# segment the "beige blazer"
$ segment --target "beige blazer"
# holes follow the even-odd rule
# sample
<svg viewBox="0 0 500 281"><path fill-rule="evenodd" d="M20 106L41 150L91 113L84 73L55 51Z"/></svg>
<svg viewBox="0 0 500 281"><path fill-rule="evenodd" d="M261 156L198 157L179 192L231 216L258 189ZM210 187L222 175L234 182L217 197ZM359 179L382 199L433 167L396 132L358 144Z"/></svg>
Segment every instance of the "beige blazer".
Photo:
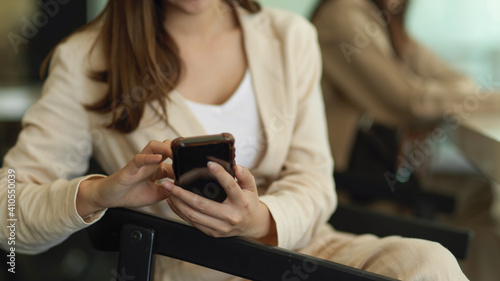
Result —
<svg viewBox="0 0 500 281"><path fill-rule="evenodd" d="M401 129L434 124L441 120L444 114L455 104L461 104L468 95L473 95L476 87L468 78L452 70L425 48L413 41L402 59L397 59L392 47L386 23L382 19L378 8L371 0L329 0L312 21L317 28L323 59L324 68L322 86L325 100L332 152L335 160L335 171L342 171L347 169L360 118L365 115L373 121L389 127Z"/></svg>
<svg viewBox="0 0 500 281"><path fill-rule="evenodd" d="M8 168L16 170L16 204L17 232L16 248L19 253L36 253L44 251L63 241L71 234L98 220L103 213L84 219L76 213L75 200L79 183L85 178L89 158L93 155L108 173L113 173L123 166L151 140L172 139L179 136L204 135L205 131L176 90L171 92L167 104L168 124L159 118L151 107L147 108L138 129L126 135L103 129L110 117L86 111L83 105L95 102L105 94L108 85L90 80L87 76L89 69L104 69L101 44L88 56L90 48L99 30L89 30L74 35L57 47L49 68L49 75L44 85L41 98L23 117L23 128L17 143L7 154L1 173L4 179ZM306 246L321 227L325 226L336 205L332 175L333 163L329 149L323 101L320 89L321 59L314 27L301 17L280 10L266 9L252 16L239 8L238 13L243 29L245 47L266 142L264 155L251 170L259 183L260 198L268 207L276 223L279 246L290 249L300 249ZM164 217L179 219L170 209L165 201L140 210ZM0 200L0 219L6 221L8 214L5 200ZM0 235L1 247L6 249L7 228L1 228ZM5 181L1 181L0 198L7 198Z"/></svg>

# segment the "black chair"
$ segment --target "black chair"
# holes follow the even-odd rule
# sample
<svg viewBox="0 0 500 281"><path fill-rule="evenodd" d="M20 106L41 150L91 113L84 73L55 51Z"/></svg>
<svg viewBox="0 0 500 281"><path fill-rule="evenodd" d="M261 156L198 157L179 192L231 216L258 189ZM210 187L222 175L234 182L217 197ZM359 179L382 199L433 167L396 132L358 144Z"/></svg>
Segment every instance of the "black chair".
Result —
<svg viewBox="0 0 500 281"><path fill-rule="evenodd" d="M167 256L249 279L254 280L302 280L306 275L308 280L343 280L347 281L376 280L395 280L386 277L336 263L238 237L224 238L213 238L192 227L179 223L126 209L117 208L108 210L105 216L98 222L87 229L91 242L95 248L105 251L119 251L118 272L136 280L152 280L151 271L154 254ZM409 233L411 237L419 236L439 242L459 257L465 258L472 232L447 228L424 221L411 222L391 217L341 205L331 220L336 229L358 233L390 234ZM376 223L374 231L367 231L358 228L371 221Z"/></svg>
<svg viewBox="0 0 500 281"><path fill-rule="evenodd" d="M413 174L402 173L396 178L399 141L398 131L381 125L373 124L368 128L359 129L353 146L348 169L343 172L335 172L334 176L337 191L341 191L349 197L352 203L362 206L380 200L388 200L398 205L411 208L415 217L423 218L434 221L439 213L451 214L456 208L455 197L428 190L423 186L421 180ZM415 169L410 162L408 169Z"/></svg>

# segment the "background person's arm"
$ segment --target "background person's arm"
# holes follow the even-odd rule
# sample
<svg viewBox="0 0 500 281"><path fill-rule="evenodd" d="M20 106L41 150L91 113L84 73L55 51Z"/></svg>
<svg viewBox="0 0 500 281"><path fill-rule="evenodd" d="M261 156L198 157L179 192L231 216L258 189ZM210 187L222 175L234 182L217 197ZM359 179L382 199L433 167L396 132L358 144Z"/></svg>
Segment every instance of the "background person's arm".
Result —
<svg viewBox="0 0 500 281"><path fill-rule="evenodd" d="M343 93L343 97L362 110L372 115L378 114L369 111L375 106L400 117L402 122L408 125L425 124L437 122L443 117L443 113L457 103L461 103L469 95L474 95L475 85L464 76L458 74L447 67L435 57L424 51L421 46L411 44L414 49L407 55L411 56L409 63L404 62L396 57L386 30L375 18L370 11L353 4L354 5L325 5L325 10L319 13L314 22L318 28L320 43L323 55L325 79L332 83Z"/></svg>

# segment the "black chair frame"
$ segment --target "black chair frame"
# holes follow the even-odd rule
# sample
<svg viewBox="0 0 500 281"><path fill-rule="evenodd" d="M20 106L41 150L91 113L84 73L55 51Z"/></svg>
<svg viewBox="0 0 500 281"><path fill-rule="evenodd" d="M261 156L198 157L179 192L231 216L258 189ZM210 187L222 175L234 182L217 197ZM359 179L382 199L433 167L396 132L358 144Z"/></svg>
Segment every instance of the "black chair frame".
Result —
<svg viewBox="0 0 500 281"><path fill-rule="evenodd" d="M105 251L119 251L118 270L119 274L134 278L134 280L152 280L154 255L162 255L189 262L252 280L343 280L347 281L376 280L395 280L390 278L340 264L239 237L223 238L213 238L187 225L126 209L117 208L108 210L105 216L97 223L86 229L94 248ZM419 230L417 233L436 237L453 249L455 255L466 255L472 232L446 228L423 221L402 226L410 228L410 236L416 236L411 230L412 226ZM395 221L380 223L393 217L377 214L373 218L363 210L341 205L331 220L337 229L356 233L361 230L356 226L375 219L376 229L388 226L390 234L400 234L392 232ZM405 221L396 219L397 224Z"/></svg>

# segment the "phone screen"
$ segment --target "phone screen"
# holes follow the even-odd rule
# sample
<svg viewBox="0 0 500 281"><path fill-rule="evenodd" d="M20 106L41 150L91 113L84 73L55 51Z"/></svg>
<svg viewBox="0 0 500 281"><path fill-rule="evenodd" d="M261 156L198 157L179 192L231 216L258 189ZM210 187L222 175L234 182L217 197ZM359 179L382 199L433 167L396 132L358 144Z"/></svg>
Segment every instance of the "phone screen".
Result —
<svg viewBox="0 0 500 281"><path fill-rule="evenodd" d="M223 167L234 177L234 153L233 142L221 141L202 141L206 139L201 139L199 144L192 138L189 139L185 138L184 142L180 141L174 145L173 150L174 154L173 165L176 177L176 185L193 192L199 195L219 202L223 202L227 196L223 188L215 177L211 173L208 169L207 164L210 161L218 163Z"/></svg>
<svg viewBox="0 0 500 281"><path fill-rule="evenodd" d="M228 157L231 155L229 145L225 143L217 143L213 144L209 144L198 146L180 148L177 153L177 157L184 160L178 162L177 166L180 175L184 174L196 168L207 168L207 163L210 161L216 162L222 165L227 170L229 170L230 165Z"/></svg>

